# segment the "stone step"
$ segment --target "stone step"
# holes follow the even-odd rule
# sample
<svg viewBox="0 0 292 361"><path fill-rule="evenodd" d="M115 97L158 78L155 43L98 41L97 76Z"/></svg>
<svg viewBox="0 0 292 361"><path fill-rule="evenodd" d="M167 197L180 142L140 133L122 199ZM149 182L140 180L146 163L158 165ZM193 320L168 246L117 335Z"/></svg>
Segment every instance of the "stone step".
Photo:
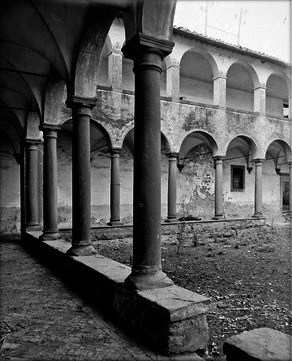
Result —
<svg viewBox="0 0 292 361"><path fill-rule="evenodd" d="M223 351L226 356L226 361L291 361L292 359L291 349L292 341L292 337L279 331L268 328L260 328L249 331L245 331L241 334L235 335L227 339L223 346Z"/></svg>

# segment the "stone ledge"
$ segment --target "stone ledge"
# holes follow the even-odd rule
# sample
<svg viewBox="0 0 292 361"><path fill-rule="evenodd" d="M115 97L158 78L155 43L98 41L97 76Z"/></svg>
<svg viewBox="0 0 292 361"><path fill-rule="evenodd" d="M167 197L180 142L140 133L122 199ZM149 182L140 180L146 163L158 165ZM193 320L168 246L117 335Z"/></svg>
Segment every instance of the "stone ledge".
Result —
<svg viewBox="0 0 292 361"><path fill-rule="evenodd" d="M121 321L123 325L140 339L156 351L165 355L181 355L193 353L199 349L206 349L209 336L206 316L211 300L203 296L174 285L169 287L139 291L130 291L123 286L125 278L130 274L131 268L100 255L76 257L69 257L65 252L72 246L67 242L61 240L51 241L39 241L36 231L26 235L24 242L30 249L49 262L51 266L60 270L71 286L87 297L98 307Z"/></svg>
<svg viewBox="0 0 292 361"><path fill-rule="evenodd" d="M249 331L245 331L241 334L235 335L227 339L223 346L223 351L226 356L226 361L291 361L291 353L292 337L279 331L268 328L260 328Z"/></svg>

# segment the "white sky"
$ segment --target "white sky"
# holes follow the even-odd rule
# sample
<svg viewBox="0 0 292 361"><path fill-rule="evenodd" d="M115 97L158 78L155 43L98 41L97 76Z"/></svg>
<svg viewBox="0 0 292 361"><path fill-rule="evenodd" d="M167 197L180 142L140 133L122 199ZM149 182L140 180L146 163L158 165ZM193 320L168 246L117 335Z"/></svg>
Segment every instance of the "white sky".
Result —
<svg viewBox="0 0 292 361"><path fill-rule="evenodd" d="M174 24L205 35L205 13L206 5L208 2L208 21L207 36L222 40L229 43L237 45L238 40L239 16L242 8L242 16L239 45L257 51L279 58L290 63L291 55L291 0L272 0L242 1L238 0L230 1L220 1L177 0L176 11L174 20ZM211 28L210 26L223 30L222 31ZM228 32L235 34L231 36Z"/></svg>

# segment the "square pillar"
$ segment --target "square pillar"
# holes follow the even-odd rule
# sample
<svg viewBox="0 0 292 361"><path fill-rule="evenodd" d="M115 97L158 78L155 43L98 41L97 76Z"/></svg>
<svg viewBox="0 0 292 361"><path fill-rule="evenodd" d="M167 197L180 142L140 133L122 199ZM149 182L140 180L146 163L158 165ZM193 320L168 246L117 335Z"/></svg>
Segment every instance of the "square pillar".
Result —
<svg viewBox="0 0 292 361"><path fill-rule="evenodd" d="M222 107L226 107L226 80L227 78L223 76L213 77L213 101L214 105L218 105Z"/></svg>
<svg viewBox="0 0 292 361"><path fill-rule="evenodd" d="M258 112L262 115L265 115L266 113L266 87L263 86L259 86L254 88L254 112Z"/></svg>

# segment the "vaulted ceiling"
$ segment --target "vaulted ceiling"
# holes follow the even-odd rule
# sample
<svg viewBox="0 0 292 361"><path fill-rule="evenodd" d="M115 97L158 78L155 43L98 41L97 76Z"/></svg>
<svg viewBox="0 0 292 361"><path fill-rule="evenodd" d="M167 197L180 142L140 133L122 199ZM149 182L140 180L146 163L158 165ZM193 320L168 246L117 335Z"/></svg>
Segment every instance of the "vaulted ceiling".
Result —
<svg viewBox="0 0 292 361"><path fill-rule="evenodd" d="M129 4L130 0L97 0L93 1L81 0L0 0L0 129L9 129L9 133L15 133L21 138L25 133L26 122L29 112L36 112L41 120L44 112L44 100L46 88L50 78L57 78L64 81L68 88L74 76L76 63L81 45L88 36L88 17L95 13L98 19L106 17L110 9L113 17L120 11L126 9ZM100 31L97 24L96 32Z"/></svg>

